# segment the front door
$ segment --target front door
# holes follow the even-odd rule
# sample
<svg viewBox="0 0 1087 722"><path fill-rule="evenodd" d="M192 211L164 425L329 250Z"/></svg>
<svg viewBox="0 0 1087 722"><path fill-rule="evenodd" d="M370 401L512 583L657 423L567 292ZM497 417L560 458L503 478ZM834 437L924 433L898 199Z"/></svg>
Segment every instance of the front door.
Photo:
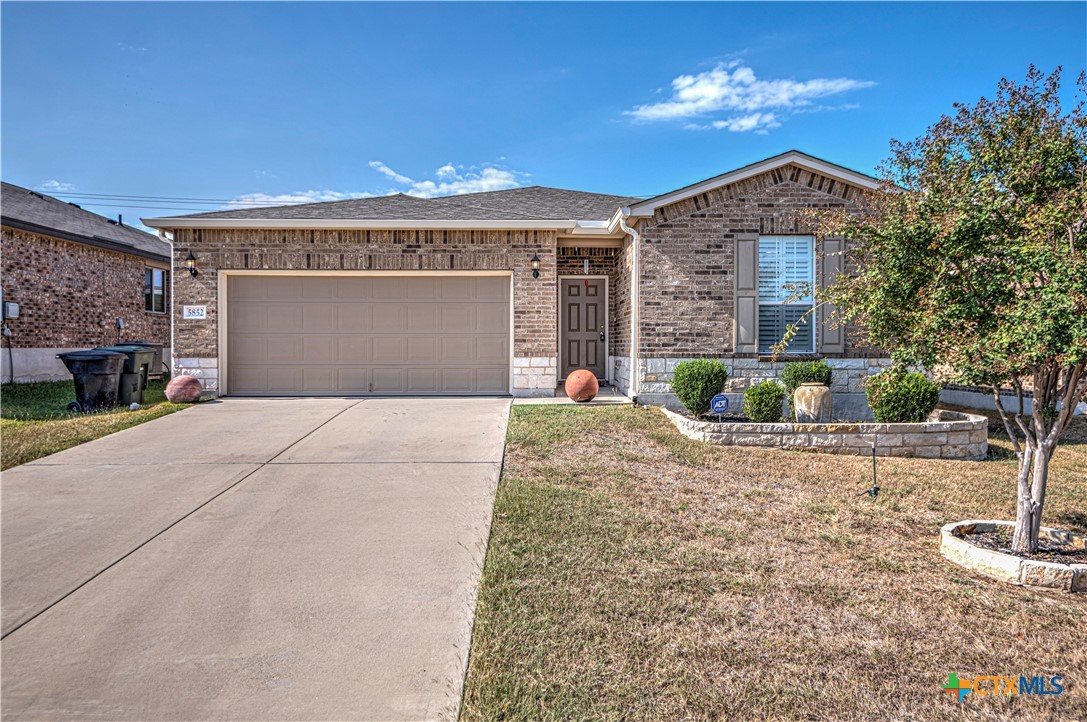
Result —
<svg viewBox="0 0 1087 722"><path fill-rule="evenodd" d="M595 278L581 279L565 278L560 280L560 376L565 379L571 372L580 369L590 370L600 379L605 378L606 362L607 304L605 278Z"/></svg>

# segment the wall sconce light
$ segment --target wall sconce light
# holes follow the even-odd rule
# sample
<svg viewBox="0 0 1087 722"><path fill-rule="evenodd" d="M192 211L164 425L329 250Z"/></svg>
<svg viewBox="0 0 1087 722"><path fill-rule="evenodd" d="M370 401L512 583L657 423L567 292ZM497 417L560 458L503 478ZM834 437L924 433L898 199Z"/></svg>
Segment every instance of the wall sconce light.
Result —
<svg viewBox="0 0 1087 722"><path fill-rule="evenodd" d="M193 277L197 276L199 272L197 268L197 260L191 250L190 251L186 260L186 267L189 272Z"/></svg>
<svg viewBox="0 0 1087 722"><path fill-rule="evenodd" d="M532 275L534 279L539 279L540 260L537 254L534 254L530 262L530 266L532 271Z"/></svg>

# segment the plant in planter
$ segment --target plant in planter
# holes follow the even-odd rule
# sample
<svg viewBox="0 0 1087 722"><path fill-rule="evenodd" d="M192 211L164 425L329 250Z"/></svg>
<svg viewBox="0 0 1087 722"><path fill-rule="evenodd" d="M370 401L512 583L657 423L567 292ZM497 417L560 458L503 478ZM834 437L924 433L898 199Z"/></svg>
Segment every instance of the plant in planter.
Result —
<svg viewBox="0 0 1087 722"><path fill-rule="evenodd" d="M829 389L832 379L832 370L826 360L789 362L785 364L782 375L790 417L798 421L824 423L830 421L831 407L831 397ZM815 413L806 413L804 419L799 418L795 396L799 388L806 384L813 384L825 387L821 392L817 387L803 393L806 398L804 405Z"/></svg>
<svg viewBox="0 0 1087 722"><path fill-rule="evenodd" d="M696 418L708 412L713 398L716 394L720 393L728 379L728 369L721 361L707 359L696 359L678 364L674 370L671 386L678 399Z"/></svg>
<svg viewBox="0 0 1087 722"><path fill-rule="evenodd" d="M1037 551L1051 460L1079 402L1087 398L1087 113L1087 76L1079 75L1073 108L1062 109L1059 69L1047 77L1031 66L1023 84L1002 79L994 96L971 105L957 104L953 115L941 117L922 137L908 143L892 142L892 158L881 168L885 186L867 195L864 212L852 215L837 209L811 214L818 236L849 239L843 267L856 266L856 275L841 275L820 294L821 300L844 310L837 322L855 319L866 329L871 345L888 349L896 360L938 371L944 381L989 388L1018 458L1016 521L1012 550L1030 555ZM1010 388L1018 398L1014 408L1005 408L1000 392Z"/></svg>
<svg viewBox="0 0 1087 722"><path fill-rule="evenodd" d="M866 379L865 390L868 402L877 423L917 423L925 421L939 402L940 387L922 373L907 373L903 367L893 367Z"/></svg>
<svg viewBox="0 0 1087 722"><path fill-rule="evenodd" d="M773 381L768 380L750 387L745 391L743 407L744 412L751 421L758 423L767 423L780 422L782 418L782 405L785 395L785 391L783 387Z"/></svg>

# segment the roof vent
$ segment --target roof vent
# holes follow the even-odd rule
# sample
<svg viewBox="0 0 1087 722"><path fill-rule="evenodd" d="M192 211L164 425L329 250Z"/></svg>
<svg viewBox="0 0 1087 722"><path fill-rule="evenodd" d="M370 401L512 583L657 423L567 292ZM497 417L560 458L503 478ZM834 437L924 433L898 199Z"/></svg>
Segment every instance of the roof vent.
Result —
<svg viewBox="0 0 1087 722"><path fill-rule="evenodd" d="M44 195L32 190L28 192L33 196L37 197L44 200L45 196Z"/></svg>
<svg viewBox="0 0 1087 722"><path fill-rule="evenodd" d="M68 202L68 204L77 208L81 208L81 206L77 204L72 202Z"/></svg>

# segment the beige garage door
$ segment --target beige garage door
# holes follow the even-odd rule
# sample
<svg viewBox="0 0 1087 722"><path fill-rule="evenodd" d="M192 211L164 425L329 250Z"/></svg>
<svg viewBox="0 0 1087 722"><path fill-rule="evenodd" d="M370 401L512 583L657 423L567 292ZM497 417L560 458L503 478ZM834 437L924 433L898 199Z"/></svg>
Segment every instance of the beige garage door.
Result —
<svg viewBox="0 0 1087 722"><path fill-rule="evenodd" d="M244 395L435 394L505 394L509 393L510 336L509 277L411 276L238 275L227 278L227 393Z"/></svg>

